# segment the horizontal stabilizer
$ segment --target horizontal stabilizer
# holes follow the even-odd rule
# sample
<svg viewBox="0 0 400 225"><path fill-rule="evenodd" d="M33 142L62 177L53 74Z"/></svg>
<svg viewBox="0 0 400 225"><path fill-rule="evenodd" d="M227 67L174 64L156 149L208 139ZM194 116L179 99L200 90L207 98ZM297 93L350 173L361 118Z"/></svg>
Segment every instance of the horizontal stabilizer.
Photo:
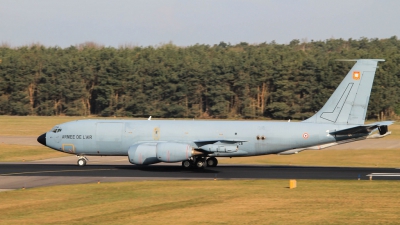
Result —
<svg viewBox="0 0 400 225"><path fill-rule="evenodd" d="M395 122L393 121L382 121L378 122L370 124L368 125L373 125L384 126L388 126L393 124Z"/></svg>
<svg viewBox="0 0 400 225"><path fill-rule="evenodd" d="M393 121L382 121L376 123L365 125L357 126L349 128L336 131L332 132L329 133L332 135L340 135L359 134L366 134L370 133L374 130L382 126L387 126L393 124Z"/></svg>
<svg viewBox="0 0 400 225"><path fill-rule="evenodd" d="M371 132L378 127L377 125L374 125L370 126L358 126L341 130L332 132L329 133L332 135L341 135L358 134L367 134Z"/></svg>

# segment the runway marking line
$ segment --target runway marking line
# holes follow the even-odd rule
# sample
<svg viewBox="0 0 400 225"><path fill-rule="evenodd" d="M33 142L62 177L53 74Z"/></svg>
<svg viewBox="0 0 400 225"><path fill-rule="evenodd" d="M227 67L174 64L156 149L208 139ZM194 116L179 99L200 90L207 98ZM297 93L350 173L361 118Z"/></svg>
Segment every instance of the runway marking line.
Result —
<svg viewBox="0 0 400 225"><path fill-rule="evenodd" d="M101 171L112 170L116 170L114 169L90 169L88 170L66 170L50 171L42 171L28 172L12 173L4 174L0 174L0 176L8 176L13 175L30 174L47 173L52 173L69 172L74 172L91 171Z"/></svg>
<svg viewBox="0 0 400 225"><path fill-rule="evenodd" d="M376 177L381 176L396 176L394 177L400 176L400 173L372 173L365 176L373 176L371 177L378 176Z"/></svg>
<svg viewBox="0 0 400 225"><path fill-rule="evenodd" d="M96 164L105 163L103 161L91 161L91 164ZM108 162L115 162L128 161L125 159L121 159L119 160L112 160Z"/></svg>

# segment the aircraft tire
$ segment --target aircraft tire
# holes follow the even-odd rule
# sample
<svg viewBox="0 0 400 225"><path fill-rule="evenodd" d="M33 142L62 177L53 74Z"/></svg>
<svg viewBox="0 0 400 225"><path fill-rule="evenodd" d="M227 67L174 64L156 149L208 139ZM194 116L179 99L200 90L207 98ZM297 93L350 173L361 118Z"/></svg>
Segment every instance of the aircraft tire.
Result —
<svg viewBox="0 0 400 225"><path fill-rule="evenodd" d="M186 161L182 161L182 167L184 167L186 169L191 168L193 166L193 162L192 162L189 160L184 160Z"/></svg>
<svg viewBox="0 0 400 225"><path fill-rule="evenodd" d="M82 158L77 161L78 166L85 166L86 164L87 163L85 159Z"/></svg>
<svg viewBox="0 0 400 225"><path fill-rule="evenodd" d="M202 160L197 160L195 164L195 167L199 169L205 168L204 167L205 162Z"/></svg>
<svg viewBox="0 0 400 225"><path fill-rule="evenodd" d="M214 157L210 157L212 158L208 158L206 162L207 163L207 167L216 167L218 163L218 160Z"/></svg>

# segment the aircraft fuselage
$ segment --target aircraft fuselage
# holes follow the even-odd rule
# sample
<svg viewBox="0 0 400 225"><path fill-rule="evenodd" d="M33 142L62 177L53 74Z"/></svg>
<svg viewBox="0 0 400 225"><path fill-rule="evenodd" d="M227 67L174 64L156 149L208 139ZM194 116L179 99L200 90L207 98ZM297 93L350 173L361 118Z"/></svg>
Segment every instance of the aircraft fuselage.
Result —
<svg viewBox="0 0 400 225"><path fill-rule="evenodd" d="M220 152L209 154L211 156L227 157L240 156L249 156L271 154L275 154L292 149L320 145L350 138L355 138L354 136L348 137L336 137L329 134L329 132L346 128L351 126L343 125L321 124L294 122L236 121L156 120L82 120L65 123L57 126L61 131L59 132L46 132L46 145L56 150L78 155L124 156L128 155L129 147L135 144L152 142L153 143L165 142L186 143L196 147L200 147L195 140L237 140L237 151L224 153Z"/></svg>

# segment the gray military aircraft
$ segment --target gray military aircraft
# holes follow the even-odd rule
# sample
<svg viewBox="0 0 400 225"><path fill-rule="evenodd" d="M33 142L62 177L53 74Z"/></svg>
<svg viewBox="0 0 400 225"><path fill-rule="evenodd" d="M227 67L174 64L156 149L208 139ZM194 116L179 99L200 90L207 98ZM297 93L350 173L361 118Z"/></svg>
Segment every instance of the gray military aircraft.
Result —
<svg viewBox="0 0 400 225"><path fill-rule="evenodd" d="M85 156L127 156L130 163L138 165L147 165L162 162L182 162L183 168L202 168L207 166L214 167L218 164L217 157L237 157L276 154L288 155L295 154L308 149L321 149L340 144L372 138L380 138L390 134L387 127L394 122L390 121L379 122L364 125L371 90L378 62L385 60L377 59L357 59L355 64L323 107L317 113L307 120L300 122L229 121L161 120L110 120L83 120L68 122L54 127L50 131L39 136L38 142L55 150L79 156L77 163L80 166L85 166L88 160Z"/></svg>

